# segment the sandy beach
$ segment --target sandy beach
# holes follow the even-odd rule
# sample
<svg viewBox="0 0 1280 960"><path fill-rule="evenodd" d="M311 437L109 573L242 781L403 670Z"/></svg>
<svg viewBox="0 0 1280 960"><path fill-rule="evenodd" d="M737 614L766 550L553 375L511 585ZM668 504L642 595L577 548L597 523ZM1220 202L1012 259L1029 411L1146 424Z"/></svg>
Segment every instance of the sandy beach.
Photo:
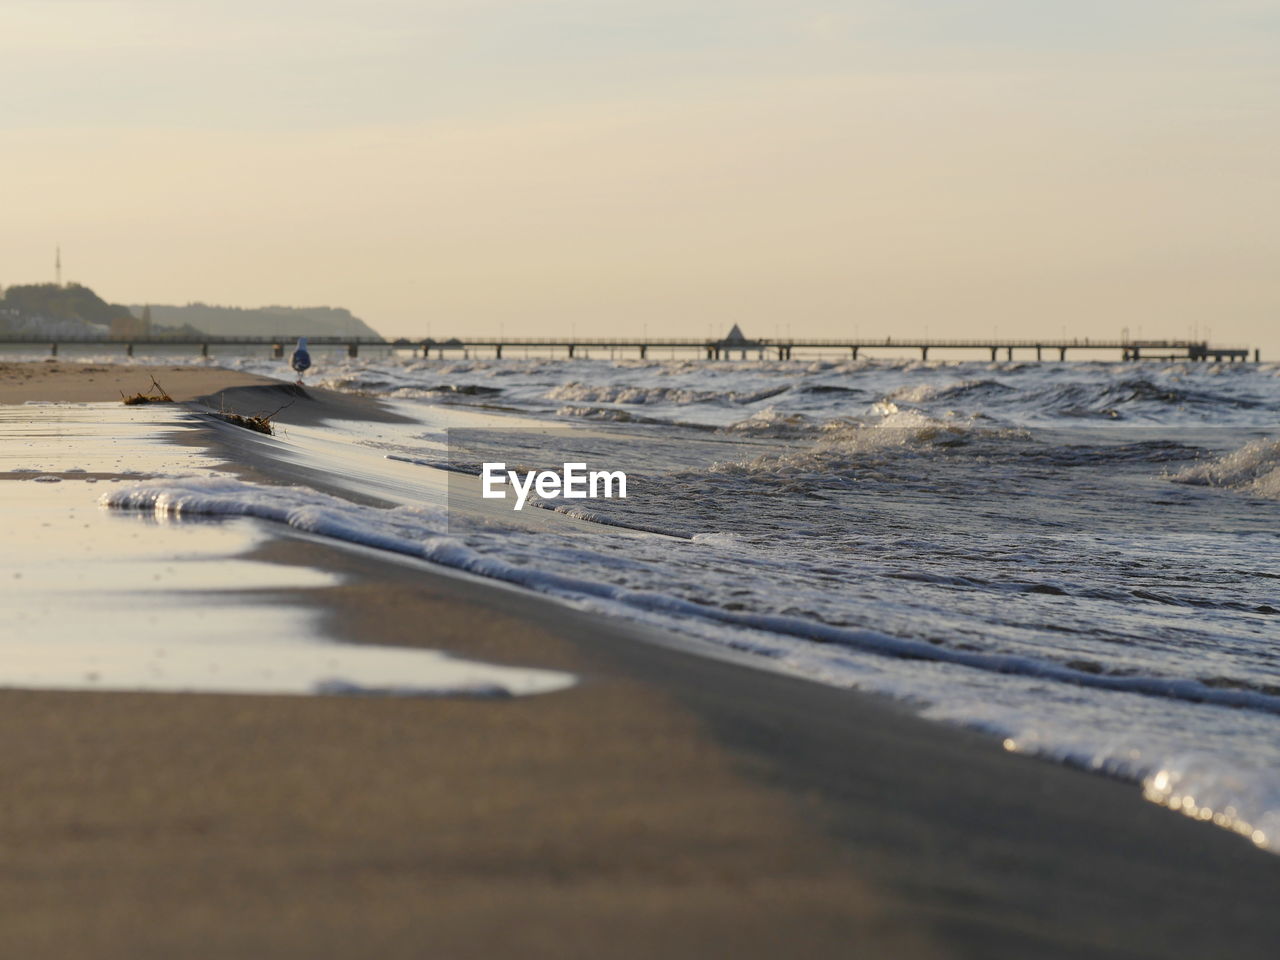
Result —
<svg viewBox="0 0 1280 960"><path fill-rule="evenodd" d="M675 650L652 628L592 616L527 592L284 529L254 549L254 561L324 570L341 581L309 590L226 594L225 603L306 603L319 612L327 634L344 642L428 647L487 662L572 672L580 683L559 693L495 700L0 691L8 775L0 792L4 940L14 957L229 957L233 956L538 957L1271 957L1280 941L1280 860L1239 837L1147 804L1133 785L1004 752L993 738L919 719L904 705ZM258 413L286 387L258 377L205 367L114 367L40 362L0 364L0 403L108 401L148 387L153 374L178 402L218 396L223 408ZM278 415L284 425L391 416L370 400L309 388ZM290 482L289 474L267 459L237 460L238 471L266 482ZM219 435L191 426L183 442L231 456Z"/></svg>
<svg viewBox="0 0 1280 960"><path fill-rule="evenodd" d="M164 365L85 363L48 358L40 361L20 362L0 362L0 403L53 402L104 402L151 391L153 376L177 402L189 401L227 387L256 385L270 382L263 378L218 368L186 365Z"/></svg>

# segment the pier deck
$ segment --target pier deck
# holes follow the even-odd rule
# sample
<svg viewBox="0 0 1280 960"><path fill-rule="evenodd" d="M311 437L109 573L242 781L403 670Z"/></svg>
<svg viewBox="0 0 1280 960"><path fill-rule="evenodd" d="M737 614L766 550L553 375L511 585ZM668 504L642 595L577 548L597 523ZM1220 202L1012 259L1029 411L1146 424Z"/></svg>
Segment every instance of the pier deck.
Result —
<svg viewBox="0 0 1280 960"><path fill-rule="evenodd" d="M993 361L1002 359L1067 361L1069 351L1079 358L1082 352L1113 352L1122 360L1163 359L1227 362L1260 361L1259 350L1241 346L1223 346L1195 340L1003 339L919 339L915 338L809 339L608 338L414 338L382 339L335 336L308 337L311 347L344 346L349 356L358 356L361 347L413 350L425 357L483 352L502 358L504 350L521 349L563 353L572 358L590 350L607 350L646 358L651 350L666 350L713 360L751 357L790 360L796 351L847 351L851 359L891 351L918 350L923 361L929 359L930 351L972 351ZM147 337L83 339L0 335L0 350L7 346L46 346L56 356L60 346L102 346L122 349L130 357L137 348L190 346L207 357L214 347L271 347L275 356L283 356L293 339L274 336L167 336L156 334Z"/></svg>

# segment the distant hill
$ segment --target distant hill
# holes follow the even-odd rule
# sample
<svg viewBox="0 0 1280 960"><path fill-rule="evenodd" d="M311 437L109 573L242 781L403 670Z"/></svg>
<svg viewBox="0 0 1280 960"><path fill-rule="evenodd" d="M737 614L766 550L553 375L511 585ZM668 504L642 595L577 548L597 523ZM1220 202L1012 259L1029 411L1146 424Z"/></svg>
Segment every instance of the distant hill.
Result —
<svg viewBox="0 0 1280 960"><path fill-rule="evenodd" d="M252 336L292 338L303 336L343 336L377 339L382 335L345 309L329 307L295 307L273 306L254 308L215 306L202 303L193 303L184 306L150 305L151 322L157 333L170 332L175 329L189 328L214 336ZM145 307L140 304L129 307L137 317L141 317Z"/></svg>
<svg viewBox="0 0 1280 960"><path fill-rule="evenodd" d="M182 306L112 304L103 300L91 289L75 282L62 285L47 283L8 286L0 297L0 335L51 336L88 339L172 334L190 336L253 336L291 338L302 336L343 336L365 339L380 339L380 334L344 308L271 306L259 308L226 307L195 303Z"/></svg>
<svg viewBox="0 0 1280 960"><path fill-rule="evenodd" d="M0 300L0 332L78 337L103 337L113 328L129 328L138 323L128 307L103 301L91 288L75 283L63 285L46 283L8 286Z"/></svg>

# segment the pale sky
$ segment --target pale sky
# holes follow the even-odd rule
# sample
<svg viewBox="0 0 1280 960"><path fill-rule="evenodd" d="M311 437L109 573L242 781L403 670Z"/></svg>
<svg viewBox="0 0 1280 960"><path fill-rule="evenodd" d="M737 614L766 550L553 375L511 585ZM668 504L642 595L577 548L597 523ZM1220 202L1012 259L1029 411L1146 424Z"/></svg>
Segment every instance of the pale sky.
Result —
<svg viewBox="0 0 1280 960"><path fill-rule="evenodd" d="M0 0L0 284L52 280L53 247L62 244L65 275L118 302L343 305L388 335L704 335L738 322L750 336L992 335L1183 336L1193 333L1280 351L1280 0L492 0Z"/></svg>

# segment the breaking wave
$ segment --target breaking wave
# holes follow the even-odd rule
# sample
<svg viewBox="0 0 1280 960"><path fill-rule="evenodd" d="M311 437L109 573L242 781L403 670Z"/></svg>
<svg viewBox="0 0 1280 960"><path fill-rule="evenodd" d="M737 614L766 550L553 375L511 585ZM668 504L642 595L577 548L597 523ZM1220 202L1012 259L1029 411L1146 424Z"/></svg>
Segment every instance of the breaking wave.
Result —
<svg viewBox="0 0 1280 960"><path fill-rule="evenodd" d="M726 403L746 405L776 396L789 390L789 386L780 386L757 391L709 391L684 388L622 384L592 384L573 381L555 387L545 393L545 399L562 402L597 404L605 403L631 405L663 404L682 405L708 403Z"/></svg>
<svg viewBox="0 0 1280 960"><path fill-rule="evenodd" d="M1252 442L1225 456L1215 460L1190 466L1171 477L1176 483L1224 488L1268 499L1280 499L1280 440L1261 439Z"/></svg>

